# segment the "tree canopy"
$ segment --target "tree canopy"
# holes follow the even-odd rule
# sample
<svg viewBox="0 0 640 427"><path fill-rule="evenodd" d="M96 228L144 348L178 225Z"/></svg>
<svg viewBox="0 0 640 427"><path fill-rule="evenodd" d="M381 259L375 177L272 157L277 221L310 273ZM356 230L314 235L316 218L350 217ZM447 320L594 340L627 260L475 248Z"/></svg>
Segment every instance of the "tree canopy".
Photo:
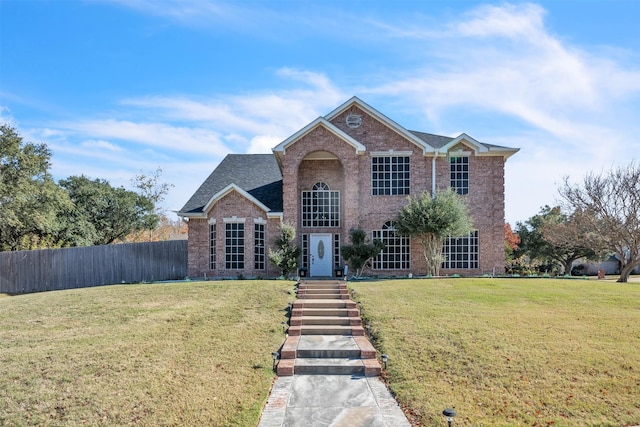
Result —
<svg viewBox="0 0 640 427"><path fill-rule="evenodd" d="M46 246L51 240L50 236L58 231L57 211L70 207L70 201L64 192L55 183L49 173L51 151L43 144L36 144L25 142L15 129L7 125L0 125L0 250L8 250L31 249Z"/></svg>
<svg viewBox="0 0 640 427"><path fill-rule="evenodd" d="M147 197L122 188L114 188L106 181L98 179L94 180L84 177L71 177L56 184L49 172L51 153L45 144L26 143L13 126L0 125L0 250L21 250L56 247L107 244L123 238L133 231L156 228L158 216L154 211L154 202ZM151 188L157 183L157 174L152 182Z"/></svg>
<svg viewBox="0 0 640 427"><path fill-rule="evenodd" d="M472 231L473 222L464 198L450 189L438 193L432 198L426 191L419 195L408 198L408 202L400 211L395 221L396 232L400 235L409 236L419 241L427 267L427 275L437 276L442 262L442 250L445 238L450 237L461 237Z"/></svg>
<svg viewBox="0 0 640 427"><path fill-rule="evenodd" d="M73 176L59 182L60 186L66 190L75 207L68 213L72 221L74 230L82 230L82 234L94 245L109 244L128 235L132 232L142 230L155 228L158 223L158 217L154 212L154 205L148 198L123 188L114 188L107 181L99 179L92 180L84 176Z"/></svg>
<svg viewBox="0 0 640 427"><path fill-rule="evenodd" d="M619 282L627 282L630 274L640 263L640 164L633 162L625 167L614 168L600 174L590 173L586 175L581 183L572 184L566 176L563 185L560 189L560 193L569 209L579 213L578 220L582 229L590 230L588 237L590 246L602 248L616 254L621 266Z"/></svg>
<svg viewBox="0 0 640 427"><path fill-rule="evenodd" d="M589 229L584 229L579 213L565 214L559 206L544 206L537 215L533 216L523 223L517 223L516 231L521 241L515 253L519 255L526 254L531 262L536 262L544 268L549 269L562 268L565 274L570 274L572 263L576 260L582 258L594 259L598 257L597 248L587 240L590 233Z"/></svg>

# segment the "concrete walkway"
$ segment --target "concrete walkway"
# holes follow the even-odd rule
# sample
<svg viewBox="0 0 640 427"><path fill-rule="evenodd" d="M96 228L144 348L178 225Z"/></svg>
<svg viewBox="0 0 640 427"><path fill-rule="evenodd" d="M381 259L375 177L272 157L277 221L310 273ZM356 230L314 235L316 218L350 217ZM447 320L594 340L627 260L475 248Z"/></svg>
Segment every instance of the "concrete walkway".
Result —
<svg viewBox="0 0 640 427"><path fill-rule="evenodd" d="M277 370L278 375L262 414L259 427L408 427L411 425L397 403L378 376L381 372L375 349L366 336L362 327L359 310L350 298L344 281L303 281L298 286L298 299L293 303L287 337L281 349Z"/></svg>
<svg viewBox="0 0 640 427"><path fill-rule="evenodd" d="M386 387L378 377L351 376L345 375L296 375L277 378L265 407L258 427L326 427L409 427L410 423Z"/></svg>

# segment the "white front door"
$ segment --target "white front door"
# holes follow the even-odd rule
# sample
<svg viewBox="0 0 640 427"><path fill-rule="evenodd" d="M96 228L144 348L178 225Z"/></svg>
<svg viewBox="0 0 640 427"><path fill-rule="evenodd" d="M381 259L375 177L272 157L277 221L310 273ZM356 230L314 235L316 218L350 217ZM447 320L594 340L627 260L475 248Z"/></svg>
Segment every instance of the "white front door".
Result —
<svg viewBox="0 0 640 427"><path fill-rule="evenodd" d="M317 277L319 276L332 277L332 260L333 256L332 243L332 234L310 234L310 249L309 253L310 273L310 277Z"/></svg>

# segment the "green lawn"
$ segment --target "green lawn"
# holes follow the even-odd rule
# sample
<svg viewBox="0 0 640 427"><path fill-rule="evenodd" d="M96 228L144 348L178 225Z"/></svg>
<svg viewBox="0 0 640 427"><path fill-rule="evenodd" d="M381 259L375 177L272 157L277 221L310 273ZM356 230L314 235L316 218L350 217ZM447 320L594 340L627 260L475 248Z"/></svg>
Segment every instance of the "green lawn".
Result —
<svg viewBox="0 0 640 427"><path fill-rule="evenodd" d="M287 303L292 300L293 281L214 281L142 285L122 285L32 294L0 298L0 426L45 425L49 426L112 425L162 426L167 425L256 426L273 379L271 353L284 342L281 323L285 320ZM415 425L446 425L440 411L453 405L458 413L455 425L571 425L616 426L640 424L640 283L619 284L610 281L534 279L418 279L391 281L349 282L373 331L376 345L391 357L385 377Z"/></svg>
<svg viewBox="0 0 640 427"><path fill-rule="evenodd" d="M123 425L156 426L256 426L273 379L271 352L277 350L284 340L281 323L285 318L287 303L292 300L293 281L223 281L141 285L123 285L31 294L0 299L0 425L5 426L100 426Z"/></svg>
<svg viewBox="0 0 640 427"><path fill-rule="evenodd" d="M363 307L363 316L371 325L377 348L390 355L387 376L390 387L417 425L441 426L445 423L441 413L444 408L454 406L458 414L455 425L479 426L546 425L620 426L640 424L640 283L619 284L612 281L532 279L428 279L350 283Z"/></svg>

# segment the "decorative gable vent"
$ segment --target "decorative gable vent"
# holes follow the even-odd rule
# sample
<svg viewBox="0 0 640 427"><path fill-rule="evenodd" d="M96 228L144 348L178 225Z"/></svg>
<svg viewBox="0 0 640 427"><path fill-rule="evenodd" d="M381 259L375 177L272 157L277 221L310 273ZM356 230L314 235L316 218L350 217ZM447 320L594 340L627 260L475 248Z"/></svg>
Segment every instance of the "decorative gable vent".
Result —
<svg viewBox="0 0 640 427"><path fill-rule="evenodd" d="M362 123L362 116L357 114L351 114L347 115L345 120L348 127L349 127L353 129L358 128Z"/></svg>

